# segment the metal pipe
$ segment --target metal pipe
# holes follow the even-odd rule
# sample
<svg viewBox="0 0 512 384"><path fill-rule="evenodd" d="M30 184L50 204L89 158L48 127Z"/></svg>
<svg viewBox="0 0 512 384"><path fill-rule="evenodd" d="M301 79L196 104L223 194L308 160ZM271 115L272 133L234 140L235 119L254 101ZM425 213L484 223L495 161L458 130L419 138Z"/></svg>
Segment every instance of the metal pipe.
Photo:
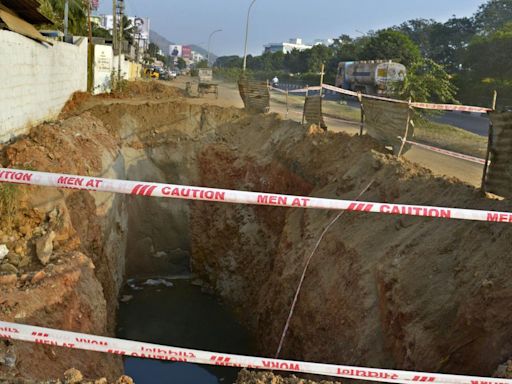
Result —
<svg viewBox="0 0 512 384"><path fill-rule="evenodd" d="M246 26L245 40L244 49L243 70L245 73L246 68L247 58L247 47L248 39L249 23L250 13L251 9L254 4L256 0L252 0L252 1L249 7L247 15Z"/></svg>
<svg viewBox="0 0 512 384"><path fill-rule="evenodd" d="M211 39L214 34L223 30L221 29L220 29L213 31L210 35L208 41L208 45L207 60L208 68L210 65L210 53Z"/></svg>

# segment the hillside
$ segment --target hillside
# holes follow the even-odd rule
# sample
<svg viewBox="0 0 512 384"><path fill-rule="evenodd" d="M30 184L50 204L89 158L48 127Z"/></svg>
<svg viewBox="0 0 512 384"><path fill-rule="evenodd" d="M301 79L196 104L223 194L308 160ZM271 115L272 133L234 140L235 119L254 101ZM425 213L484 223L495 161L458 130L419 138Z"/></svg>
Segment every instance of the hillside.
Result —
<svg viewBox="0 0 512 384"><path fill-rule="evenodd" d="M176 44L176 43L170 41L155 31L151 30L150 33L150 41L157 45L167 55L169 50L169 45ZM188 45L195 51L207 57L207 50L197 45L193 44L183 44ZM210 52L210 56L212 59L212 61L217 59L218 56Z"/></svg>

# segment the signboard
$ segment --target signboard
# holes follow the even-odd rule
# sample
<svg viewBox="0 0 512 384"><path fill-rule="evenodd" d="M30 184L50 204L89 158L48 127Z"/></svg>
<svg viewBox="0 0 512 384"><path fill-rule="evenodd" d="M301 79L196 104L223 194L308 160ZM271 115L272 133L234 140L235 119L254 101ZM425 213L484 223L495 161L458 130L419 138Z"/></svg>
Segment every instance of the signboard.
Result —
<svg viewBox="0 0 512 384"><path fill-rule="evenodd" d="M177 58L178 57L182 57L182 52L183 46L181 45L170 45L169 48L169 52L171 57Z"/></svg>
<svg viewBox="0 0 512 384"><path fill-rule="evenodd" d="M182 57L185 59L192 59L192 48L189 46L183 46L182 49Z"/></svg>
<svg viewBox="0 0 512 384"><path fill-rule="evenodd" d="M134 33L136 38L143 40L149 40L150 30L150 20L149 18L139 17L131 17L129 18L133 26Z"/></svg>

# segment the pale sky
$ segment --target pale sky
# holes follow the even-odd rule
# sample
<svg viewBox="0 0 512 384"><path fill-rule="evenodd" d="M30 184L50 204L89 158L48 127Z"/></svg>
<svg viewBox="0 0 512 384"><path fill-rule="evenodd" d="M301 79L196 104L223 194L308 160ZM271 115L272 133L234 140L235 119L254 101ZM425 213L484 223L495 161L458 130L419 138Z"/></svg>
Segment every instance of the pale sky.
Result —
<svg viewBox="0 0 512 384"><path fill-rule="evenodd" d="M391 26L413 18L431 18L444 22L453 15L460 17L472 15L485 0L299 0L256 0L251 13L248 50L253 54L261 54L264 45L271 42L282 42L291 38L300 37L306 42L312 42L316 39L334 38L342 34L358 36L365 32ZM148 16L151 20L151 28L168 39L179 44L195 44L206 47L210 33L218 28L224 30L212 37L212 52L218 55L243 54L246 14L251 0L125 0L127 12L131 16ZM100 13L112 13L112 1L100 0Z"/></svg>

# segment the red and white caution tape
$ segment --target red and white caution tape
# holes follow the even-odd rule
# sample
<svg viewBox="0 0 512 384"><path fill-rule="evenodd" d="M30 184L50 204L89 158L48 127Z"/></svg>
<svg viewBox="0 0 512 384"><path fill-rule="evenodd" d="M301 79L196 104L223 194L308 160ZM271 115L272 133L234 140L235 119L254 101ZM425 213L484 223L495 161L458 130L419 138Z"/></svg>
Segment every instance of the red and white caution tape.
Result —
<svg viewBox="0 0 512 384"><path fill-rule="evenodd" d="M333 91L338 93L345 94L351 96L357 97L359 93L352 91L337 87L327 84L322 84L322 87L325 89Z"/></svg>
<svg viewBox="0 0 512 384"><path fill-rule="evenodd" d="M333 91L339 93L351 96L358 97L359 93L330 85L326 84L324 84L321 86L325 89ZM391 102L404 104L408 104L408 102L406 101L394 99L378 96L362 94L360 95L364 98L365 98L378 100Z"/></svg>
<svg viewBox="0 0 512 384"><path fill-rule="evenodd" d="M481 158L474 157L472 156L459 153L423 144L407 140L406 142L413 145L429 150L435 152L439 153L452 157L480 164L485 165L486 160Z"/></svg>
<svg viewBox="0 0 512 384"><path fill-rule="evenodd" d="M438 110L451 111L470 112L483 113L487 113L492 111L492 109L480 107L472 106L459 105L449 104L444 104L422 103L415 102L411 104L415 108L425 109Z"/></svg>
<svg viewBox="0 0 512 384"><path fill-rule="evenodd" d="M308 91L318 91L322 89L322 87L318 86L313 86L311 87L298 89L292 90L287 91L290 93L304 93Z"/></svg>
<svg viewBox="0 0 512 384"><path fill-rule="evenodd" d="M271 86L269 88L274 91L281 93L287 93L287 91L282 89Z"/></svg>
<svg viewBox="0 0 512 384"><path fill-rule="evenodd" d="M410 105L415 108L423 109L466 112L487 113L492 111L492 109L480 107L460 105L449 104L445 104L423 103L415 102ZM323 84L322 87L329 90L339 93L357 97L358 93L353 91L347 90L327 84ZM407 104L409 102L406 101L383 97L376 96L372 95L361 94L362 98L366 98L379 100L397 103Z"/></svg>
<svg viewBox="0 0 512 384"><path fill-rule="evenodd" d="M157 183L110 179L31 171L0 168L0 182L94 191L120 193L125 194L218 202L229 203L262 205L295 208L306 208L368 212L397 215L495 222L512 223L512 213L506 212L427 206L366 202L320 198L301 196L242 191Z"/></svg>
<svg viewBox="0 0 512 384"><path fill-rule="evenodd" d="M274 370L296 372L381 382L410 384L420 382L424 382L444 384L512 384L512 380L480 377L393 370L307 362L276 359L211 352L152 344L86 334L4 322L0 321L0 338L4 339L30 342L38 344L107 353L118 355L161 360L253 369Z"/></svg>

